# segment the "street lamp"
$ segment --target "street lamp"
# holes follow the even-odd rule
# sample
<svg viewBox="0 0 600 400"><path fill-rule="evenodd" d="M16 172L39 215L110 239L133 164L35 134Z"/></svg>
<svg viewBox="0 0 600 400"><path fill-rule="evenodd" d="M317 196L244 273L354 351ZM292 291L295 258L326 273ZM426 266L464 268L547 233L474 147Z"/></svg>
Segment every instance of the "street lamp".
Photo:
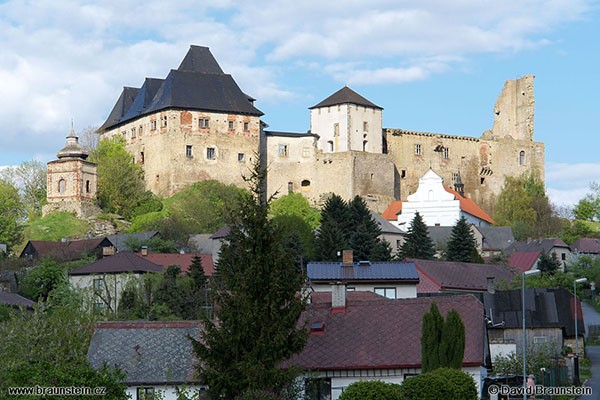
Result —
<svg viewBox="0 0 600 400"><path fill-rule="evenodd" d="M579 366L578 357L579 353L578 344L579 340L578 335L578 318L577 295L577 284L583 283L587 282L587 278L582 278L574 280L574 307L575 313L574 311L575 321L575 330L576 350L574 360L574 365L573 384L577 387L579 384Z"/></svg>
<svg viewBox="0 0 600 400"><path fill-rule="evenodd" d="M539 274L541 272L538 268L533 270L529 270L522 273L522 314L523 336L523 344L522 342L523 350L523 399L526 400L527 398L527 382L526 359L527 347L526 324L526 315L525 292L525 277L531 275Z"/></svg>

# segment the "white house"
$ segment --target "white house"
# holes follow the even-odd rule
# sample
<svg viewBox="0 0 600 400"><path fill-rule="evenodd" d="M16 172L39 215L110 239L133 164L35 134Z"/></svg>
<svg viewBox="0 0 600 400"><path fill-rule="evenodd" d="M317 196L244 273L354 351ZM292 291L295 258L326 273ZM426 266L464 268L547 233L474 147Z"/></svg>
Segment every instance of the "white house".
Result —
<svg viewBox="0 0 600 400"><path fill-rule="evenodd" d="M477 226L488 226L494 223L491 217L471 200L463 196L457 191L444 186L442 178L430 169L419 181L419 185L416 192L407 197L407 201L401 202L401 205L395 202L390 207L396 217L396 221L389 221L404 231L408 230L417 211L421 216L427 226L453 226L461 217L465 217L468 223ZM390 211L386 211L383 216L390 217Z"/></svg>

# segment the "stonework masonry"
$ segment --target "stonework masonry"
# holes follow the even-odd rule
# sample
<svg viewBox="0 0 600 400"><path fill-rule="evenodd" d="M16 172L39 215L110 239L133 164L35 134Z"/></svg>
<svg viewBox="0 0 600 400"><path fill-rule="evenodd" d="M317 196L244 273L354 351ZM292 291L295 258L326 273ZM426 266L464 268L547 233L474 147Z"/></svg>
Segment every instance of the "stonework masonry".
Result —
<svg viewBox="0 0 600 400"><path fill-rule="evenodd" d="M125 138L127 148L144 170L146 187L161 196L169 196L198 181L211 179L246 187L242 176L247 174L257 156L268 169L267 193L281 195L293 191L302 193L315 205L320 204L330 193L336 193L347 199L357 195L363 196L371 208L381 213L393 199L406 200L407 196L416 190L419 178L431 168L443 178L445 186L452 186L459 173L464 185L464 193L490 214L506 177L536 171L544 180L544 144L534 141L534 107L533 76L529 75L506 83L494 107L494 126L478 138L383 128L383 109L347 87L341 89L310 109L310 131L302 133L268 131L261 120L262 112L253 106L254 99L244 94L229 75L223 73L207 47L192 46L178 70L172 70L164 80L148 78L140 89L126 87L101 130L102 140L120 135Z"/></svg>

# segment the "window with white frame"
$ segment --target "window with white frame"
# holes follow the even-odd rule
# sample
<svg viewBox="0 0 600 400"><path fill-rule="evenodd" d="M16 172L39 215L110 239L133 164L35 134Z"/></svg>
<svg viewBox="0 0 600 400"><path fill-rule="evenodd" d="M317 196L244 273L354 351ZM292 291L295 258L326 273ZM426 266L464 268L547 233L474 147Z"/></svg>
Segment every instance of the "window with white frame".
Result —
<svg viewBox="0 0 600 400"><path fill-rule="evenodd" d="M278 150L279 157L288 157L288 145L286 144L280 144L279 147L279 152Z"/></svg>
<svg viewBox="0 0 600 400"><path fill-rule="evenodd" d="M152 130L156 130L157 128L157 121L155 120L151 120L150 123L150 129Z"/></svg>
<svg viewBox="0 0 600 400"><path fill-rule="evenodd" d="M449 151L448 147L443 147L443 157L444 159L448 159L449 157Z"/></svg>
<svg viewBox="0 0 600 400"><path fill-rule="evenodd" d="M422 155L422 148L421 144L415 144L415 155Z"/></svg>
<svg viewBox="0 0 600 400"><path fill-rule="evenodd" d="M235 128L235 121L231 120L229 120L228 123L228 129L230 130L234 130Z"/></svg>
<svg viewBox="0 0 600 400"><path fill-rule="evenodd" d="M209 119L207 118L200 118L198 121L199 128L201 129L205 129L209 128Z"/></svg>
<svg viewBox="0 0 600 400"><path fill-rule="evenodd" d="M136 391L137 400L154 400L155 398L155 389L152 387L138 387Z"/></svg>
<svg viewBox="0 0 600 400"><path fill-rule="evenodd" d="M208 147L206 153L206 158L210 160L215 160L216 158L216 149L213 147Z"/></svg>
<svg viewBox="0 0 600 400"><path fill-rule="evenodd" d="M376 287L374 290L375 293L390 299L396 299L396 288L392 287Z"/></svg>

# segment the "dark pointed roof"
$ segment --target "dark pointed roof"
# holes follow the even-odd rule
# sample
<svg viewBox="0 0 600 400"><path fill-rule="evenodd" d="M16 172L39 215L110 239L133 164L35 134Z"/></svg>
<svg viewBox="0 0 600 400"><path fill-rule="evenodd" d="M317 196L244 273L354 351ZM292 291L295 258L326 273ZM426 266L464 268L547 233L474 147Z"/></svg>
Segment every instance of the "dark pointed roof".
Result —
<svg viewBox="0 0 600 400"><path fill-rule="evenodd" d="M127 112L130 107L134 101L137 94L140 89L132 87L124 87L122 92L104 124L97 130L103 131L119 123Z"/></svg>
<svg viewBox="0 0 600 400"><path fill-rule="evenodd" d="M134 273L157 272L161 272L164 268L134 253L128 252L120 252L115 255L101 258L99 260L87 265L73 270L69 272L69 275L82 275L105 274Z"/></svg>
<svg viewBox="0 0 600 400"><path fill-rule="evenodd" d="M225 74L210 51L208 47L192 45L180 65L178 69L180 71L204 73L205 74Z"/></svg>
<svg viewBox="0 0 600 400"><path fill-rule="evenodd" d="M170 108L177 108L259 116L264 114L253 105L254 99L242 91L230 75L224 74L216 60L207 47L196 46L192 45L180 65L178 69L170 71L166 79L146 78L142 89L125 87L106 121L98 130L104 131L147 114Z"/></svg>
<svg viewBox="0 0 600 400"><path fill-rule="evenodd" d="M319 108L337 105L346 104L353 104L383 110L383 108L373 103L346 86L344 87L316 105L309 108L310 109Z"/></svg>
<svg viewBox="0 0 600 400"><path fill-rule="evenodd" d="M81 147L78 142L78 137L75 133L72 125L70 133L66 138L66 142L65 146L57 153L57 157L62 160L67 159L80 159L85 160L88 156L88 152Z"/></svg>

